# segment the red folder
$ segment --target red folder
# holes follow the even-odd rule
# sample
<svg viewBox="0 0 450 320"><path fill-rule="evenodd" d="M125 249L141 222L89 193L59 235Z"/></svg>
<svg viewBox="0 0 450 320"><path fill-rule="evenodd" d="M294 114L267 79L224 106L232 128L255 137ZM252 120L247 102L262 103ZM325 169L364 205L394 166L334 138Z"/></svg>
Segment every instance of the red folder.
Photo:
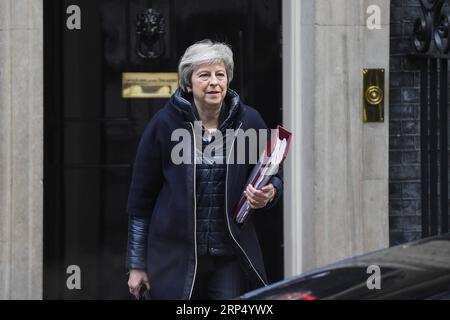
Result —
<svg viewBox="0 0 450 320"><path fill-rule="evenodd" d="M263 154L250 175L245 188L250 184L256 189L260 189L268 184L273 175L277 174L279 169L286 157L288 153L291 141L292 134L282 126L277 126L276 130L272 131L271 139L268 141ZM242 195L234 213L236 222L242 224L248 219L252 210L246 197Z"/></svg>

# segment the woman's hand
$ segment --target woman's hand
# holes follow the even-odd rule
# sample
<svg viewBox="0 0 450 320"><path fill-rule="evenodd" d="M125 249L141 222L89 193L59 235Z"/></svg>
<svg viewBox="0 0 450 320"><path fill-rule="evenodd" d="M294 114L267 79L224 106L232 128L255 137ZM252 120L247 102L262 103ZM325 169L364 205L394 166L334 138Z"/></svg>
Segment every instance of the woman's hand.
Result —
<svg viewBox="0 0 450 320"><path fill-rule="evenodd" d="M130 269L128 284L129 288L129 292L135 296L138 299L143 285L149 290L150 286L148 278L146 271L138 269L132 269L131 271Z"/></svg>
<svg viewBox="0 0 450 320"><path fill-rule="evenodd" d="M276 193L276 191L275 187L271 184L266 185L262 189L258 190L254 188L251 184L249 184L244 192L244 194L248 200L251 208L254 209L259 209L265 207L268 203L272 201Z"/></svg>

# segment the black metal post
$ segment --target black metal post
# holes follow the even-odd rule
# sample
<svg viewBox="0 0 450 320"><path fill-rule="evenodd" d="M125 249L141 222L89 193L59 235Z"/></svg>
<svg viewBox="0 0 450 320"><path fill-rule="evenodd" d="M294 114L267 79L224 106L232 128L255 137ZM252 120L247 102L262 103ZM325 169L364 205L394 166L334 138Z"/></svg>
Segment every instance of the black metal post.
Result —
<svg viewBox="0 0 450 320"><path fill-rule="evenodd" d="M420 86L420 129L421 133L420 137L421 151L421 209L422 237L427 237L429 233L429 172L428 133L429 129L428 118L428 65L429 59L421 59Z"/></svg>
<svg viewBox="0 0 450 320"><path fill-rule="evenodd" d="M430 214L430 235L436 235L438 230L437 226L438 198L438 150L437 146L438 138L438 130L437 126L438 122L438 108L437 99L438 95L437 80L438 76L437 69L437 58L431 58L430 63L430 134L429 138L430 146Z"/></svg>
<svg viewBox="0 0 450 320"><path fill-rule="evenodd" d="M439 108L440 126L440 191L440 204L441 210L440 225L441 233L448 233L448 126L448 85L448 59L440 59L440 97L439 102L440 110Z"/></svg>

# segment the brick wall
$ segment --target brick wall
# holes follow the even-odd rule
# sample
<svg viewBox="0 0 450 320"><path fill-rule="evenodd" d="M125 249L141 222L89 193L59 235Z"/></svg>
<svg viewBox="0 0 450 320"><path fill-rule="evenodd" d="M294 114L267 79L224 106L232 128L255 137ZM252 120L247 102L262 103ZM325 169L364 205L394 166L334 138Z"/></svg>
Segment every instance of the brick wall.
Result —
<svg viewBox="0 0 450 320"><path fill-rule="evenodd" d="M412 52L412 35L415 18L419 16L421 11L419 0L391 0L390 35L390 80L389 87L390 93L389 116L390 120L389 128L389 211L390 245L394 245L421 238L421 210L420 161L419 100L419 73L417 67L404 55Z"/></svg>

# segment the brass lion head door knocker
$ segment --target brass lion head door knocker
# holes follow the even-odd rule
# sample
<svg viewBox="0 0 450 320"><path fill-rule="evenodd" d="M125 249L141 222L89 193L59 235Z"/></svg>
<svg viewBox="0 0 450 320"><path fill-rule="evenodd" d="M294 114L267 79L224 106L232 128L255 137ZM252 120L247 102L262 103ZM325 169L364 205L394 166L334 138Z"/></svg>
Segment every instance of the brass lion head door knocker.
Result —
<svg viewBox="0 0 450 320"><path fill-rule="evenodd" d="M165 29L165 21L163 15L159 12L151 8L146 10L142 13L137 15L136 32L137 37L136 52L138 56L144 59L157 59L164 55L165 51L165 43L164 39Z"/></svg>

